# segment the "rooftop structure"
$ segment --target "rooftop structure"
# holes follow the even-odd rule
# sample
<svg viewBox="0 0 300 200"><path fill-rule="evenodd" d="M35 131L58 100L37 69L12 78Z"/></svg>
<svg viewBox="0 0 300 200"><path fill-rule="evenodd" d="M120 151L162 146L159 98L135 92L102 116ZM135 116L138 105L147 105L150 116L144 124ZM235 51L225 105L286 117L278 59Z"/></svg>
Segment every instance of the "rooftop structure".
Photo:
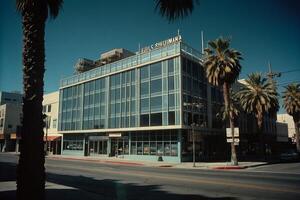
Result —
<svg viewBox="0 0 300 200"><path fill-rule="evenodd" d="M107 52L103 53L100 55L100 59L95 61L88 59L84 58L80 58L75 65L75 69L77 73L82 73L88 71L97 67L101 67L103 65L111 63L125 58L131 56L135 54L133 53L128 50L121 48L117 48L119 49L114 49Z"/></svg>

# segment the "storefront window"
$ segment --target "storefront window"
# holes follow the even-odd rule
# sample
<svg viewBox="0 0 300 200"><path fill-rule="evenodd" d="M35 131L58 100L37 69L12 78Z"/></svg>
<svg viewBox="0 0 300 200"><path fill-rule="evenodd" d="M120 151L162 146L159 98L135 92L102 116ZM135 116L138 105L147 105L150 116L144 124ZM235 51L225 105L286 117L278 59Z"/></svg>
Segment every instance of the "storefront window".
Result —
<svg viewBox="0 0 300 200"><path fill-rule="evenodd" d="M143 155L149 155L150 151L149 144L149 142L145 142L144 140L143 147Z"/></svg>
<svg viewBox="0 0 300 200"><path fill-rule="evenodd" d="M171 131L161 131L157 132L142 132L132 133L131 136L131 154L134 155L150 155L157 156L155 155L170 156L178 156L178 146L177 142L178 142L177 136L178 138L177 132Z"/></svg>
<svg viewBox="0 0 300 200"><path fill-rule="evenodd" d="M157 155L164 155L163 143L161 142L157 142Z"/></svg>
<svg viewBox="0 0 300 200"><path fill-rule="evenodd" d="M134 142L131 142L131 154L136 155L137 153L137 148L136 141L132 141Z"/></svg>
<svg viewBox="0 0 300 200"><path fill-rule="evenodd" d="M171 156L177 156L178 154L178 147L177 142L172 142L171 145Z"/></svg>
<svg viewBox="0 0 300 200"><path fill-rule="evenodd" d="M156 142L150 142L150 155L156 155L157 151L156 150Z"/></svg>
<svg viewBox="0 0 300 200"><path fill-rule="evenodd" d="M142 155L143 151L142 146L142 142L137 142L137 155Z"/></svg>
<svg viewBox="0 0 300 200"><path fill-rule="evenodd" d="M170 142L164 142L164 155L166 156L170 156L171 153Z"/></svg>

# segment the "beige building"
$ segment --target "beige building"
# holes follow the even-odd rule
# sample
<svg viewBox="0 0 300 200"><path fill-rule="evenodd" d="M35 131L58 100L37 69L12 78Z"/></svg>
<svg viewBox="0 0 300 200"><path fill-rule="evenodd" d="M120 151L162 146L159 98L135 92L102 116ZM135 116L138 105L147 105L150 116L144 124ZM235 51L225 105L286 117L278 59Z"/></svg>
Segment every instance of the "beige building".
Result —
<svg viewBox="0 0 300 200"><path fill-rule="evenodd" d="M49 152L55 154L59 154L61 149L61 134L58 134L57 130L58 128L58 120L59 100L59 93L58 91L50 93L44 95L43 106L43 112L46 116L46 127L44 130L45 135L44 139L48 142L47 146Z"/></svg>
<svg viewBox="0 0 300 200"><path fill-rule="evenodd" d="M284 113L286 114L277 114L277 121L280 122L287 123L288 125L288 137L293 139L292 140L294 143L295 141L295 123L294 125L293 117L291 115Z"/></svg>
<svg viewBox="0 0 300 200"><path fill-rule="evenodd" d="M22 113L22 106L21 104L7 103L8 104L0 105L0 145L1 151L15 151L16 136L17 128L18 127L19 127L21 123Z"/></svg>

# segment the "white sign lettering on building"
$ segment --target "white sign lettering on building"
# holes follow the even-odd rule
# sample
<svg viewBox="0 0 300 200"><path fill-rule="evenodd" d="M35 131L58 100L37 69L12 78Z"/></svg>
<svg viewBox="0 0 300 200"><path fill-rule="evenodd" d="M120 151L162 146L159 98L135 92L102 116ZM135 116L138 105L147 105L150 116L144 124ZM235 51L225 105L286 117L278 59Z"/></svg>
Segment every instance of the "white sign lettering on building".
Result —
<svg viewBox="0 0 300 200"><path fill-rule="evenodd" d="M149 46L143 47L140 52L141 53L149 52L151 50L163 47L176 43L180 42L182 39L181 35L180 35L173 37L163 41L159 42L156 43Z"/></svg>

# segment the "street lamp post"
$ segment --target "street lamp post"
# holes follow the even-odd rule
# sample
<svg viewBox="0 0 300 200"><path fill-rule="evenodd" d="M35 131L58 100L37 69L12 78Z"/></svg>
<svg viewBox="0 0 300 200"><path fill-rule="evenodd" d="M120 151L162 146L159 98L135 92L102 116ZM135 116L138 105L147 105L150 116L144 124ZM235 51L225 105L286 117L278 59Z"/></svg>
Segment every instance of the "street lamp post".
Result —
<svg viewBox="0 0 300 200"><path fill-rule="evenodd" d="M201 106L200 103L192 102L194 103L184 103L184 106L191 106L192 108L192 122L191 126L192 132L192 141L193 145L192 143L193 149L193 167L196 167L195 162L196 153L195 150L196 152L195 147L195 130L194 130L197 125L194 121L194 107L196 106L198 108Z"/></svg>
<svg viewBox="0 0 300 200"><path fill-rule="evenodd" d="M195 140L194 125L196 124L192 123L192 135L193 139L192 137L193 143L193 167L195 167Z"/></svg>

